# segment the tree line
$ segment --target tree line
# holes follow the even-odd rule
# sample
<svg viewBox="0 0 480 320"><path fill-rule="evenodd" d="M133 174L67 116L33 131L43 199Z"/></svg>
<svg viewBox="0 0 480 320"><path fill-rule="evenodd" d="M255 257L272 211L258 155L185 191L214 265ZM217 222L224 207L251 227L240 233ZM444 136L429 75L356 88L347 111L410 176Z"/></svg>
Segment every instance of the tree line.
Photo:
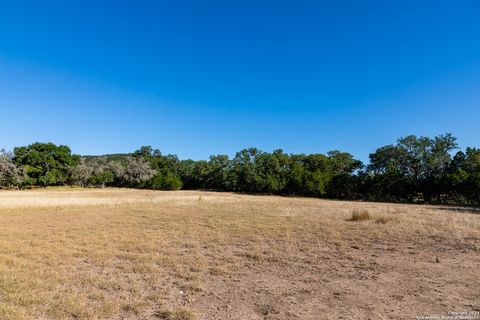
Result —
<svg viewBox="0 0 480 320"><path fill-rule="evenodd" d="M231 159L226 155L215 155L206 160L181 160L175 155L163 155L160 151L146 145L133 153L101 156L81 156L73 154L69 147L50 143L38 143L14 148L13 152L2 151L0 158L0 188L26 188L36 186L43 187L56 185L103 187L107 186L166 190L189 189L201 189L270 194L295 195L341 199L357 199L381 201L438 203L480 206L480 149L470 147L463 151L453 152L459 149L455 138L450 133L431 138L412 135L398 139L396 143L381 147L369 155L369 164L364 164L347 152L333 151L323 154L288 154L280 150L266 152L253 148L241 150Z"/></svg>

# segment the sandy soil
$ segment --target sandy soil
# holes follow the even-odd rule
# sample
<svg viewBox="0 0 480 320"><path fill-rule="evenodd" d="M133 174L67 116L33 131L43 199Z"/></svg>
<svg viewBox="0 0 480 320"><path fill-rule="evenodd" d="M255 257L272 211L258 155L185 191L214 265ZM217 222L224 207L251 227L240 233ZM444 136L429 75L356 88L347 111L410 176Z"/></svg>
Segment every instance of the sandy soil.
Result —
<svg viewBox="0 0 480 320"><path fill-rule="evenodd" d="M465 243L451 244L442 243L442 239L434 237L430 239L416 239L400 245L394 241L383 241L367 240L350 242L349 246L339 251L336 247L319 247L297 254L286 261L278 262L260 262L222 279L209 279L204 291L197 300L189 304L193 309L200 310L203 319L414 319L420 315L444 315L451 311L480 311L480 259L478 251L471 251L474 247Z"/></svg>

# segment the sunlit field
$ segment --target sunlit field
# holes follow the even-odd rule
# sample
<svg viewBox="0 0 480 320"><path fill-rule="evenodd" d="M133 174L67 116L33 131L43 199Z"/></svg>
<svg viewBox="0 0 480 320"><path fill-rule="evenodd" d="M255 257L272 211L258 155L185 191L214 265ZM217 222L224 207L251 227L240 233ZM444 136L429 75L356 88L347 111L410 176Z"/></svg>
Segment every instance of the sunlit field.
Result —
<svg viewBox="0 0 480 320"><path fill-rule="evenodd" d="M413 319L420 315L443 315L450 311L480 311L480 214L474 210L429 206L331 201L316 199L242 195L226 193L178 191L169 192L117 189L48 189L44 190L0 192L0 319L311 319Z"/></svg>

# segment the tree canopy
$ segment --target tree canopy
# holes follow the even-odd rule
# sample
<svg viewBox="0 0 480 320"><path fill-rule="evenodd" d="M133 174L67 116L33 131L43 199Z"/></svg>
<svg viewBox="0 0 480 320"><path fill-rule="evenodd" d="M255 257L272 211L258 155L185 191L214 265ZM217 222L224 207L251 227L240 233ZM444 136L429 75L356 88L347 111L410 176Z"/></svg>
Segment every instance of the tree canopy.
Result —
<svg viewBox="0 0 480 320"><path fill-rule="evenodd" d="M0 156L0 188L19 188L31 186L68 185L99 187L110 186L167 190L184 189L201 189L288 195L297 195L343 199L356 199L407 202L451 203L466 205L480 205L480 149L470 147L453 154L458 147L455 138L450 133L431 138L411 135L398 139L396 143L380 147L369 155L369 163L365 165L349 153L336 150L321 154L287 154L281 149L267 152L254 148L242 149L232 159L225 155L213 155L207 160L181 160L175 155L165 154L150 146L143 146L131 153L100 156L80 156L72 154L70 147L49 143L40 143L14 148L13 153L3 152Z"/></svg>
<svg viewBox="0 0 480 320"><path fill-rule="evenodd" d="M14 160L17 165L23 167L28 178L29 179L25 183L44 186L51 185L59 185L66 184L69 171L72 166L75 166L79 158L78 156L72 154L70 148L62 145L58 146L52 143L41 143L37 142L37 143L22 147L18 147L14 149Z"/></svg>

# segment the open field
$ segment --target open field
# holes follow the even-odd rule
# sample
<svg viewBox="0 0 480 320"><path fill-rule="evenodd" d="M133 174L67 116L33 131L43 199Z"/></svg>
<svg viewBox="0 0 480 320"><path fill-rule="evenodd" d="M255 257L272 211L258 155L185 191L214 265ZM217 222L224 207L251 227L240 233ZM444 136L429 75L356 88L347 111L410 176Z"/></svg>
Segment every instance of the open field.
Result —
<svg viewBox="0 0 480 320"><path fill-rule="evenodd" d="M441 207L331 201L326 200L186 191L168 192L116 189L90 190L0 191L0 319L164 319L177 320L200 319L414 319L418 315L435 315L455 311L480 311L480 215Z"/></svg>

